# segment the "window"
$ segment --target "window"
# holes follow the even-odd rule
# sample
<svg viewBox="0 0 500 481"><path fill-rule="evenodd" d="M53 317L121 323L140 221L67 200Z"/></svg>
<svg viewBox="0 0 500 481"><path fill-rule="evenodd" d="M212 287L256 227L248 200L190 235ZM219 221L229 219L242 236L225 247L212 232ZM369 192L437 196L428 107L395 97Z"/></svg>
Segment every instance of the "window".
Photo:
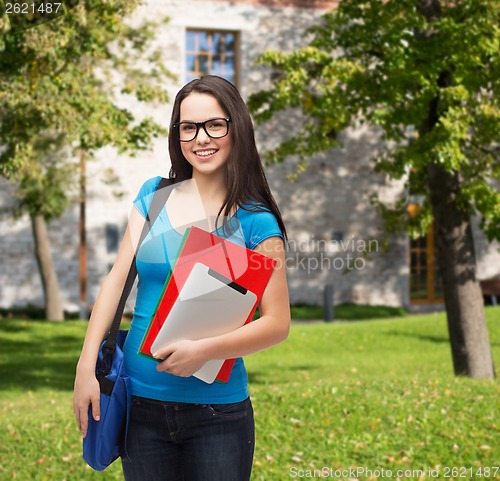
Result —
<svg viewBox="0 0 500 481"><path fill-rule="evenodd" d="M433 224L428 234L416 239L410 240L410 299L411 303L443 303L442 283L439 270L438 259L435 252L435 235Z"/></svg>
<svg viewBox="0 0 500 481"><path fill-rule="evenodd" d="M415 239L410 239L410 257L409 261L410 273L410 302L414 304L435 303L443 303L442 280L440 274L439 260L436 248L436 239L434 225L431 225L428 234ZM412 219L418 215L425 198L424 178L420 173L418 169L412 168L409 174L410 196L410 202L407 207L407 212Z"/></svg>
<svg viewBox="0 0 500 481"><path fill-rule="evenodd" d="M106 223L105 227L106 249L108 253L114 253L118 251L119 243L119 235L118 226L115 224Z"/></svg>
<svg viewBox="0 0 500 481"><path fill-rule="evenodd" d="M212 74L221 76L236 85L237 80L236 63L237 36L236 32L222 31L210 31L188 30L186 33L186 83L205 74Z"/></svg>

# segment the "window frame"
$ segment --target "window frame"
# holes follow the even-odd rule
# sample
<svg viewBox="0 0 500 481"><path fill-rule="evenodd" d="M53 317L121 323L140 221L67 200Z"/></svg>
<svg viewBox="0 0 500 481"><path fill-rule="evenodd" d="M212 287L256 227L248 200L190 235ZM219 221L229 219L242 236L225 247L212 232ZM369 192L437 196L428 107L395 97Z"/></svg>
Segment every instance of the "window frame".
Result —
<svg viewBox="0 0 500 481"><path fill-rule="evenodd" d="M184 71L183 73L185 82L187 82L188 74L194 74L194 78L199 77L201 71L195 71L189 70L188 61L188 55L193 55L197 56L201 53L208 53L209 63L209 72L212 65L212 52L201 51L196 49L196 45L194 50L188 50L188 45L187 38L189 32L208 34L212 36L215 34L230 34L234 36L234 50L233 54L234 62L234 76L233 83L239 90L240 86L240 31L235 30L216 28L190 27L186 27L184 37L185 46L184 53ZM224 78L226 78L223 73L217 74L214 75L220 75Z"/></svg>

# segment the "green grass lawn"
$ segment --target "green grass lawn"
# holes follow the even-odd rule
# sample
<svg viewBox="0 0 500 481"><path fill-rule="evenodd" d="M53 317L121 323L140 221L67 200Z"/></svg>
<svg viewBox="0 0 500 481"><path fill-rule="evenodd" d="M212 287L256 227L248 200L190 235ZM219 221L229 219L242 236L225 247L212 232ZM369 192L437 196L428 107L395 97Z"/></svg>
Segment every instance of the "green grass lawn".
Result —
<svg viewBox="0 0 500 481"><path fill-rule="evenodd" d="M304 323L293 325L289 339L285 343L246 359L256 419L257 435L253 480L276 481L318 478L321 474L328 479L381 479L421 480L500 479L500 470L490 469L500 465L499 381L457 378L453 376L445 318L442 314L350 323ZM74 371L86 327L85 323L72 321L56 324L38 321L0 319L0 480L43 481L122 480L119 462L103 473L94 472L81 460L81 441L73 419L71 402ZM488 308L487 313L490 338L498 372L500 364L500 308Z"/></svg>

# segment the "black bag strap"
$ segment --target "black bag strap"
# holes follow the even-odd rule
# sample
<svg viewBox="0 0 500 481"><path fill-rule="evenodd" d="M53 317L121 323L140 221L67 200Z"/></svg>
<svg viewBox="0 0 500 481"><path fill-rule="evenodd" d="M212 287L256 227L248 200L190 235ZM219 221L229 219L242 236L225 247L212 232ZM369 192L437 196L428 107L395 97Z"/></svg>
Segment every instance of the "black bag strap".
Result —
<svg viewBox="0 0 500 481"><path fill-rule="evenodd" d="M111 327L103 347L103 354L105 358L111 357L114 353L116 345L119 328L126 302L134 283L137 274L136 263L136 256L134 252L134 255L121 296L113 320ZM147 213L145 221L137 247L137 251L163 208L167 200L172 189L166 188L173 184L175 180L163 178L159 182L152 199L151 204Z"/></svg>

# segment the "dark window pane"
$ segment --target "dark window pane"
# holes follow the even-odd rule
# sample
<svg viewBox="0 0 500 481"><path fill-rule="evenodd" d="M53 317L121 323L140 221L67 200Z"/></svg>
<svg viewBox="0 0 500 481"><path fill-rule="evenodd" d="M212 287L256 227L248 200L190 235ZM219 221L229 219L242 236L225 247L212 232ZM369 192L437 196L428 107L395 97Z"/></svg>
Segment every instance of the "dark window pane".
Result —
<svg viewBox="0 0 500 481"><path fill-rule="evenodd" d="M198 51L203 52L209 52L209 44L208 35L210 34L203 32L198 32L197 34L198 42L198 46L197 44Z"/></svg>
<svg viewBox="0 0 500 481"><path fill-rule="evenodd" d="M225 63L224 66L224 74L227 75L234 75L234 59L231 57L229 57Z"/></svg>
<svg viewBox="0 0 500 481"><path fill-rule="evenodd" d="M189 54L187 55L186 56L186 70L191 71L195 71L195 60L196 56L194 55Z"/></svg>
<svg viewBox="0 0 500 481"><path fill-rule="evenodd" d="M208 55L204 54L199 54L197 57L197 70L199 73L208 74L209 72L209 59Z"/></svg>
<svg viewBox="0 0 500 481"><path fill-rule="evenodd" d="M229 33L225 35L225 50L228 51L234 51L235 43L235 38L234 34L231 34Z"/></svg>
<svg viewBox="0 0 500 481"><path fill-rule="evenodd" d="M195 41L196 33L194 32L189 31L187 32L186 33L186 49L188 52L192 52L195 51Z"/></svg>
<svg viewBox="0 0 500 481"><path fill-rule="evenodd" d="M212 46L211 51L214 55L220 52L221 50L221 34L219 33L214 33L212 36Z"/></svg>
<svg viewBox="0 0 500 481"><path fill-rule="evenodd" d="M423 269L420 272L420 279L419 281L421 286L426 286L427 282L427 270Z"/></svg>
<svg viewBox="0 0 500 481"><path fill-rule="evenodd" d="M114 224L106 224L105 228L106 236L106 249L108 253L112 252L116 252L118 250L119 242L119 237L118 226Z"/></svg>

